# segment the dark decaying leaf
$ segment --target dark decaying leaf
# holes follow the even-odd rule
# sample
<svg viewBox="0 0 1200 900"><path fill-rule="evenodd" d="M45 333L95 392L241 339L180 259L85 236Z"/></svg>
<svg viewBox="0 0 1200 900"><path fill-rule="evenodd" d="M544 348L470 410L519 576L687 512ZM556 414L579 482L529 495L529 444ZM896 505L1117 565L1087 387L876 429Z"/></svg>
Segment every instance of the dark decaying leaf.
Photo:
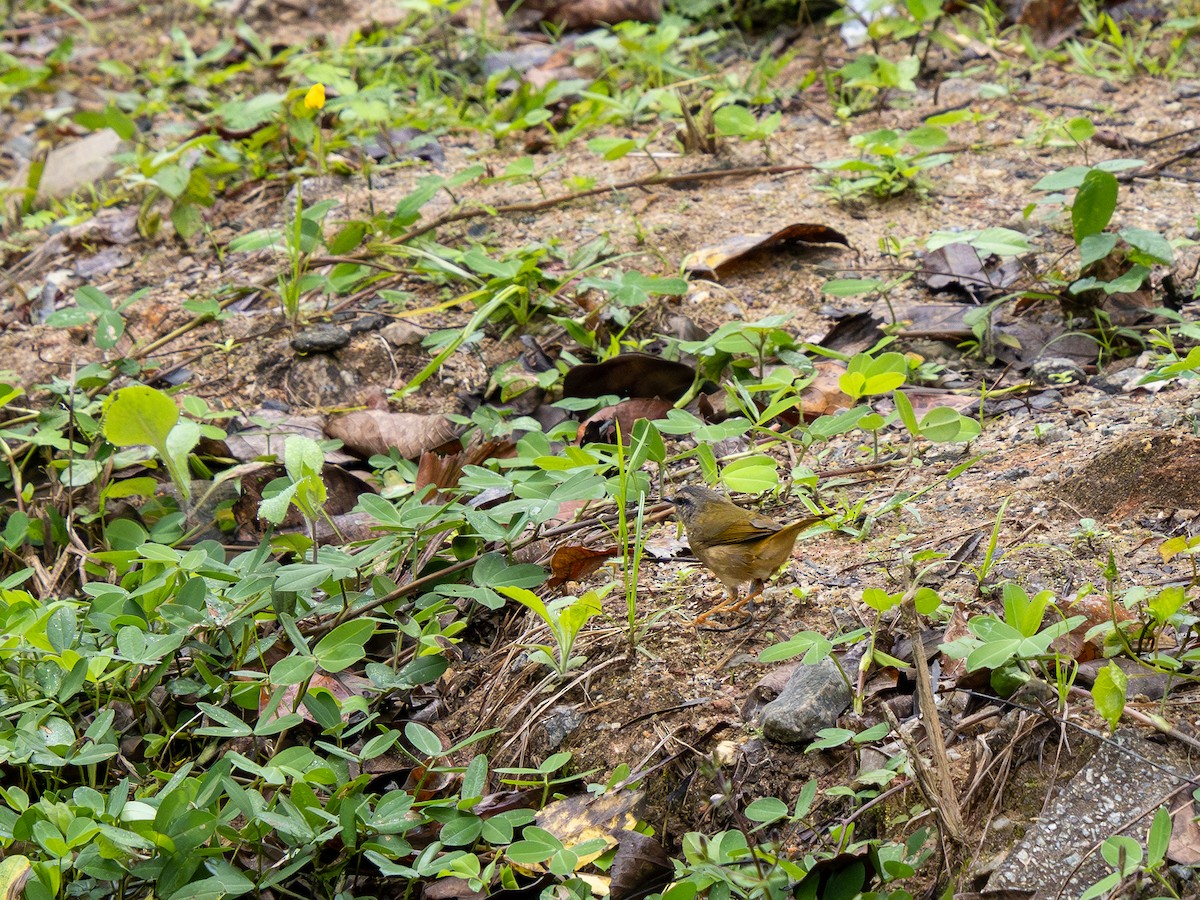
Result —
<svg viewBox="0 0 1200 900"><path fill-rule="evenodd" d="M516 454L516 444L506 440L490 440L473 445L460 453L440 455L428 450L421 455L415 479L415 490L419 493L426 485L433 485L437 488L424 501L429 503L444 502L447 498L442 492L458 485L464 465L479 465L491 458L510 458Z"/></svg>
<svg viewBox="0 0 1200 900"><path fill-rule="evenodd" d="M619 425L622 438L627 445L636 420L643 419L652 421L664 418L673 406L672 400L656 399L635 398L623 401L619 404L602 409L580 424L576 443L583 445L589 443L615 443L617 439L616 429Z"/></svg>
<svg viewBox="0 0 1200 900"><path fill-rule="evenodd" d="M527 367L532 371L538 373L545 372L555 368L554 360L561 351L561 347L557 345L552 346L549 353L539 344L535 338L529 335L521 335L519 339L525 348L522 357ZM553 358L550 353L554 354Z"/></svg>
<svg viewBox="0 0 1200 900"><path fill-rule="evenodd" d="M528 28L544 21L568 29L584 29L606 24L612 25L625 21L658 22L661 17L661 0L497 0L497 6L507 18L512 9L511 24L517 28Z"/></svg>
<svg viewBox="0 0 1200 900"><path fill-rule="evenodd" d="M342 440L347 449L365 457L378 454L386 454L394 447L403 458L416 459L424 452L457 443L457 432L444 416L389 412L374 410L361 410L330 419L325 428L327 436Z"/></svg>
<svg viewBox="0 0 1200 900"><path fill-rule="evenodd" d="M659 842L655 838L627 829L618 835L618 846L611 869L610 900L638 900L664 887L670 879L674 870L671 861Z"/></svg>
<svg viewBox="0 0 1200 900"><path fill-rule="evenodd" d="M670 361L649 354L628 353L594 364L581 364L570 370L563 379L563 397L596 398L610 394L630 398L662 398L674 401L679 399L693 384L696 374L693 368L683 363Z"/></svg>
<svg viewBox="0 0 1200 900"><path fill-rule="evenodd" d="M616 547L598 550L572 545L557 548L550 561L551 576L546 583L547 588L555 588L569 581L579 582L602 566L605 561L618 555L619 551Z"/></svg>
<svg viewBox="0 0 1200 900"><path fill-rule="evenodd" d="M720 243L696 250L685 258L683 267L686 272L711 278L716 278L751 255L773 248L791 244L837 244L850 247L849 241L844 234L826 225L814 223L793 223L773 233L739 234L730 237Z"/></svg>
<svg viewBox="0 0 1200 900"><path fill-rule="evenodd" d="M241 480L242 494L232 507L232 513L241 533L255 536L263 534L263 525L258 518L258 510L263 491L270 482L287 474L282 465L263 464L243 475ZM324 508L327 514L332 517L348 514L356 506L360 495L375 492L371 485L341 467L327 464L323 469L321 476L327 491L327 499ZM294 506L289 508L282 524L277 528L281 531L306 529L306 524L298 509Z"/></svg>
<svg viewBox="0 0 1200 900"><path fill-rule="evenodd" d="M931 252L924 259L923 268L926 284L933 291L953 290L958 291L977 301L983 300L1013 283L1022 273L1021 263L1013 258L1003 260L993 254L982 260L974 247L965 243L951 243Z"/></svg>

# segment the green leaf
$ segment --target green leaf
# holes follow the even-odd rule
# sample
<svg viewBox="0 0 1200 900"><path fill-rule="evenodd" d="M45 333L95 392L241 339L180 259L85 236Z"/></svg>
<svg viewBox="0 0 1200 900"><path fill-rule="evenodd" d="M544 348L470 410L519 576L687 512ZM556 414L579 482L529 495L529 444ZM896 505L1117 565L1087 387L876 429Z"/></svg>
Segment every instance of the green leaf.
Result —
<svg viewBox="0 0 1200 900"><path fill-rule="evenodd" d="M415 749L429 759L436 759L443 754L444 748L438 736L429 729L419 723L409 721L405 726L404 730L405 736Z"/></svg>
<svg viewBox="0 0 1200 900"><path fill-rule="evenodd" d="M1161 805L1156 812L1147 839L1147 865L1156 866L1165 860L1170 841L1172 830L1172 821L1170 813L1167 807Z"/></svg>
<svg viewBox="0 0 1200 900"><path fill-rule="evenodd" d="M1086 267L1101 259L1106 258L1115 249L1118 239L1116 235L1107 233L1089 234L1080 242L1079 247L1082 266Z"/></svg>
<svg viewBox="0 0 1200 900"><path fill-rule="evenodd" d="M1123 711L1127 695L1127 676L1113 661L1098 672L1091 692L1096 709L1109 725L1111 729L1115 729Z"/></svg>
<svg viewBox="0 0 1200 900"><path fill-rule="evenodd" d="M744 814L750 821L766 824L777 821L787 816L789 812L787 805L776 797L763 797L753 801L744 809Z"/></svg>
<svg viewBox="0 0 1200 900"><path fill-rule="evenodd" d="M600 155L607 161L619 160L637 148L637 144L634 140L626 138L600 137L588 141L587 146L589 150Z"/></svg>
<svg viewBox="0 0 1200 900"><path fill-rule="evenodd" d="M879 612L884 612L898 605L903 596L903 592L893 595L879 588L866 588L862 594L862 601L869 607Z"/></svg>
<svg viewBox="0 0 1200 900"><path fill-rule="evenodd" d="M172 208L170 214L172 225L179 236L184 239L189 238L200 230L203 226L203 219L198 205L191 202L178 202Z"/></svg>
<svg viewBox="0 0 1200 900"><path fill-rule="evenodd" d="M721 472L720 481L733 491L743 493L761 493L775 489L779 482L777 466L775 459L765 455L758 455L735 460L726 466Z"/></svg>
<svg viewBox="0 0 1200 900"><path fill-rule="evenodd" d="M713 124L719 134L729 136L739 136L752 134L758 131L759 124L754 115L747 109L738 105L726 105L717 110L713 115Z"/></svg>
<svg viewBox="0 0 1200 900"><path fill-rule="evenodd" d="M185 168L177 164L169 164L164 166L153 175L151 180L171 199L178 199L185 193L190 177L190 172Z"/></svg>
<svg viewBox="0 0 1200 900"><path fill-rule="evenodd" d="M981 426L977 420L967 418L947 407L936 407L924 415L920 422L920 432L927 439L934 442L968 442L975 439L981 433Z"/></svg>
<svg viewBox="0 0 1200 900"><path fill-rule="evenodd" d="M1070 119L1066 124L1065 131L1070 138L1077 143L1082 144L1089 140L1095 134L1096 130L1095 126L1090 118L1081 116Z"/></svg>
<svg viewBox="0 0 1200 900"><path fill-rule="evenodd" d="M1170 242L1158 232L1146 229L1130 228L1124 228L1119 231L1120 237L1129 245L1147 256L1150 260L1138 260L1138 261L1158 263L1164 265L1171 265L1174 261L1174 253Z"/></svg>
<svg viewBox="0 0 1200 900"><path fill-rule="evenodd" d="M321 668L327 672L334 673L341 671L366 656L365 643L376 633L377 623L371 619L357 619L341 624L320 640L313 650L313 654Z"/></svg>
<svg viewBox="0 0 1200 900"><path fill-rule="evenodd" d="M1071 166L1054 173L1045 176L1033 186L1033 190L1044 191L1063 191L1081 186L1086 176L1094 170L1086 166Z"/></svg>
<svg viewBox="0 0 1200 900"><path fill-rule="evenodd" d="M270 681L276 685L295 685L304 682L314 674L317 661L313 656L289 656L274 664L270 670Z"/></svg>
<svg viewBox="0 0 1200 900"><path fill-rule="evenodd" d="M329 251L333 255L341 256L351 252L361 244L367 232L367 226L365 222L354 220L341 229L328 244Z"/></svg>
<svg viewBox="0 0 1200 900"><path fill-rule="evenodd" d="M908 431L914 438L920 434L920 430L911 401L903 391L897 390L893 394L893 401L900 418Z"/></svg>
<svg viewBox="0 0 1200 900"><path fill-rule="evenodd" d="M94 339L97 346L103 349L111 349L116 346L124 332L125 326L124 317L118 312L110 309L99 314L96 318Z"/></svg>
<svg viewBox="0 0 1200 900"><path fill-rule="evenodd" d="M298 485L291 484L269 497L264 497L260 502L258 512L259 517L275 525L280 525L286 516L292 500L298 489Z"/></svg>
<svg viewBox="0 0 1200 900"><path fill-rule="evenodd" d="M149 445L158 449L165 449L167 437L179 418L179 411L174 401L161 391L144 385L133 385L116 390L104 403L103 434L108 441L118 447Z"/></svg>
<svg viewBox="0 0 1200 900"><path fill-rule="evenodd" d="M812 665L829 655L835 645L818 632L801 632L784 642L770 646L760 652L759 660L764 663L785 661L803 655L803 664Z"/></svg>
<svg viewBox="0 0 1200 900"><path fill-rule="evenodd" d="M822 291L832 296L846 297L881 291L885 288L887 283L880 279L865 278L867 279L851 278L847 279L836 279L828 281L822 286Z"/></svg>
<svg viewBox="0 0 1200 900"><path fill-rule="evenodd" d="M1132 838L1124 835L1115 835L1106 839L1101 848L1101 854L1105 860L1116 869L1118 873L1124 877L1128 877L1132 875L1140 868L1143 858L1142 848L1138 842Z"/></svg>
<svg viewBox="0 0 1200 900"><path fill-rule="evenodd" d="M1075 197L1072 207L1072 223L1075 242L1079 245L1086 236L1102 232L1109 222L1116 208L1118 195L1118 183L1115 176L1110 173L1093 169L1086 174Z"/></svg>
<svg viewBox="0 0 1200 900"><path fill-rule="evenodd" d="M1010 582L1003 586L1004 621L1013 627L1024 637L1030 637L1038 633L1050 598L1049 592L1039 592L1034 598L1029 598L1027 592L1016 583Z"/></svg>

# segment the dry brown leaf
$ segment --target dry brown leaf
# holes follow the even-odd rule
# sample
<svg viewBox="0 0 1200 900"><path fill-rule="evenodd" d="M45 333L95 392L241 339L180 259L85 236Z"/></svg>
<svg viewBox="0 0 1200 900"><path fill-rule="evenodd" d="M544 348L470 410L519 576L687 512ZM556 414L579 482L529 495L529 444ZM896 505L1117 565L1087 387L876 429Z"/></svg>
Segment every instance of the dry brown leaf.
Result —
<svg viewBox="0 0 1200 900"><path fill-rule="evenodd" d="M804 419L810 422L821 416L851 408L853 404L849 396L842 392L839 385L839 379L845 372L845 366L834 360L820 360L815 363L817 373L813 381L801 391L802 404L801 408Z"/></svg>
<svg viewBox="0 0 1200 900"><path fill-rule="evenodd" d="M1085 642L1085 636L1088 631L1098 625L1114 619L1119 623L1133 620L1133 615L1121 605L1109 603L1106 599L1096 596L1087 596L1070 604L1066 610L1067 617L1083 615L1086 620L1066 635L1054 641L1051 645L1052 650L1067 655L1081 663L1100 658L1103 654L1103 635Z"/></svg>
<svg viewBox="0 0 1200 900"><path fill-rule="evenodd" d="M342 704L353 697L362 696L373 686L369 679L346 672L331 674L318 671L309 680L307 690L311 692L314 688L325 688ZM259 703L260 717L274 720L294 710L310 723L319 724L302 701L297 705L296 699L301 685L290 685L284 688L282 699L272 716L265 718L265 708L272 695L271 691L265 688L261 690Z"/></svg>
<svg viewBox="0 0 1200 900"><path fill-rule="evenodd" d="M289 435L298 435L320 441L323 437L323 420L317 416L299 416L269 409L258 409L245 413L247 424L229 432L223 441L229 456L241 462L247 462L263 456L274 455L282 459L285 440ZM355 458L339 450L326 452L326 463L344 463Z"/></svg>
<svg viewBox="0 0 1200 900"><path fill-rule="evenodd" d="M512 24L517 28L529 28L543 21L569 29L583 29L605 24L611 25L626 21L657 22L661 17L661 0L521 0L496 0L500 11L507 16L513 10Z"/></svg>
<svg viewBox="0 0 1200 900"><path fill-rule="evenodd" d="M1023 270L1020 261L1016 259L1003 260L995 254L981 259L974 247L965 243L951 243L927 254L922 266L927 286L933 291L956 290L979 303L1019 278Z"/></svg>
<svg viewBox="0 0 1200 900"><path fill-rule="evenodd" d="M718 244L702 248L688 255L683 262L683 267L686 272L710 278L717 278L734 265L745 260L749 255L788 244L840 244L849 248L848 239L840 232L828 226L815 223L794 223L773 233L740 234L732 236Z"/></svg>
<svg viewBox="0 0 1200 900"><path fill-rule="evenodd" d="M653 421L664 418L673 406L672 400L635 398L602 409L580 424L577 436L577 444L582 445L588 443L616 443L616 426L619 425L622 438L627 445L635 423L641 419Z"/></svg>
<svg viewBox="0 0 1200 900"><path fill-rule="evenodd" d="M550 561L551 576L546 583L547 588L555 588L569 581L581 581L601 567L607 559L617 556L620 551L615 547L598 550L572 545L557 548Z"/></svg>
<svg viewBox="0 0 1200 900"><path fill-rule="evenodd" d="M362 410L331 418L326 425L325 431L328 436L341 440L348 449L363 457L387 453L394 447L403 458L416 459L424 452L457 442L457 432L445 416L389 412L373 410Z"/></svg>
<svg viewBox="0 0 1200 900"><path fill-rule="evenodd" d="M422 488L433 484L437 489L424 499L426 503L444 502L447 498L443 492L458 485L464 465L480 465L490 458L511 458L516 452L515 444L505 440L490 440L473 445L463 452L446 455L439 455L430 451L422 453L415 478L415 490L419 493Z"/></svg>
<svg viewBox="0 0 1200 900"><path fill-rule="evenodd" d="M1196 821L1196 808L1191 798L1187 797L1172 813L1172 830L1167 853L1167 857L1176 864L1190 866L1200 865L1200 825Z"/></svg>

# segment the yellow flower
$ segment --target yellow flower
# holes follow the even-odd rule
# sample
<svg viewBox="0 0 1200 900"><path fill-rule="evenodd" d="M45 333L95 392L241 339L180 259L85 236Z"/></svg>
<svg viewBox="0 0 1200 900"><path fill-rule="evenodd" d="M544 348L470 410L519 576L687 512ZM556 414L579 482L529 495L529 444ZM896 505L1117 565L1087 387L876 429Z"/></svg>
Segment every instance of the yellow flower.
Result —
<svg viewBox="0 0 1200 900"><path fill-rule="evenodd" d="M310 87L305 96L304 100L304 104L306 108L314 110L322 109L325 103L325 92L324 85L320 83L315 83Z"/></svg>

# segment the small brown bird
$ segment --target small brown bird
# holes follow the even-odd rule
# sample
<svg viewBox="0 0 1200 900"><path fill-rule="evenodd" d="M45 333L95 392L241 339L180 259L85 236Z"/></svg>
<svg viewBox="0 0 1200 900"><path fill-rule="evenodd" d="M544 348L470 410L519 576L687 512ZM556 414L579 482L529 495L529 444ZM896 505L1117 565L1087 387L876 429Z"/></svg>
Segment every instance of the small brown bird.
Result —
<svg viewBox="0 0 1200 900"><path fill-rule="evenodd" d="M761 592L765 580L771 577L790 556L798 535L823 519L810 516L785 526L767 517L739 507L717 492L701 486L688 486L680 489L672 500L685 529L690 547L700 562L713 572L729 592L729 599L696 618L696 623L702 623L717 613L739 609ZM738 600L739 586L747 581L751 582L750 593L743 600Z"/></svg>

